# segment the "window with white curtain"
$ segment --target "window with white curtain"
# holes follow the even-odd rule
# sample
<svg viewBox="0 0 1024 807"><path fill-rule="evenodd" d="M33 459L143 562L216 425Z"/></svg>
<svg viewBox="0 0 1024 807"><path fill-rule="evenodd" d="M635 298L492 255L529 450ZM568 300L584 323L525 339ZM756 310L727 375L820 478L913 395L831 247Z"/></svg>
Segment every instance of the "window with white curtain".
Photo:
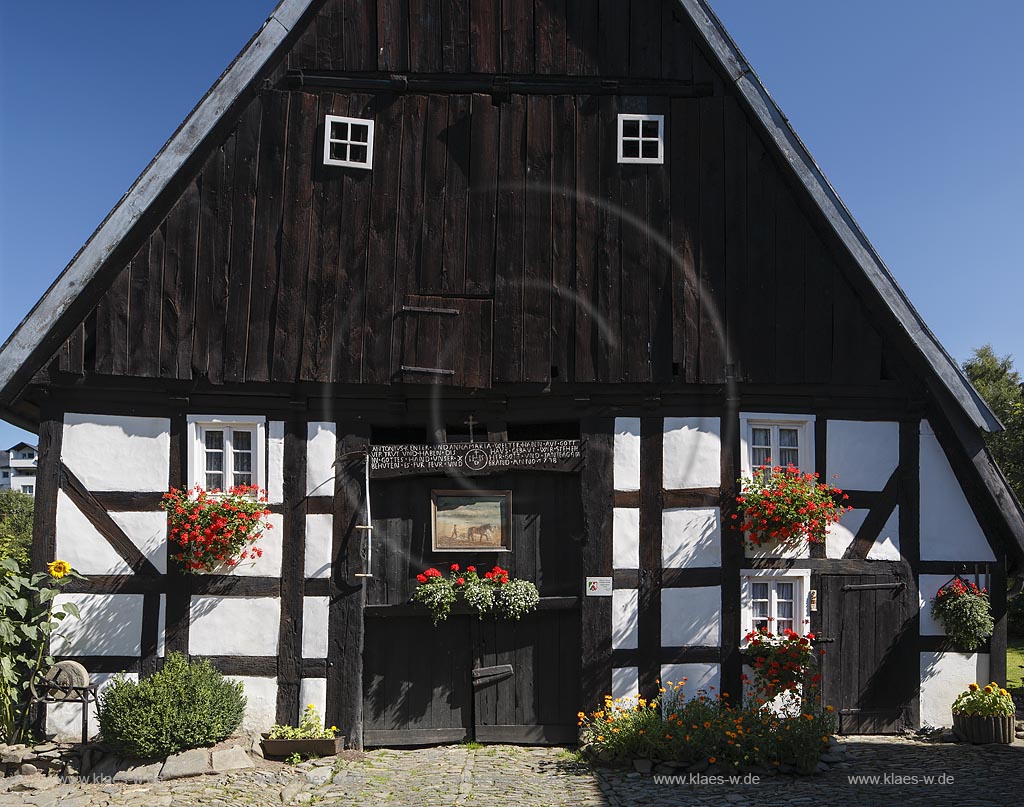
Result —
<svg viewBox="0 0 1024 807"><path fill-rule="evenodd" d="M218 490L225 491L233 487L255 485L261 488L266 488L265 465L265 419L239 419L215 416L189 416L188 423L190 435L189 486L199 485L208 491Z"/></svg>
<svg viewBox="0 0 1024 807"><path fill-rule="evenodd" d="M777 573L770 570L744 570L742 574L741 598L742 602L742 635L752 630L766 629L778 635L787 629L803 634L808 628L809 613L807 601L809 592L810 573L803 570L796 573L792 570Z"/></svg>
<svg viewBox="0 0 1024 807"><path fill-rule="evenodd" d="M745 414L740 415L743 450L741 458L743 474L749 476L763 472L764 468L774 466L786 467L792 465L805 473L814 471L813 428L814 416Z"/></svg>

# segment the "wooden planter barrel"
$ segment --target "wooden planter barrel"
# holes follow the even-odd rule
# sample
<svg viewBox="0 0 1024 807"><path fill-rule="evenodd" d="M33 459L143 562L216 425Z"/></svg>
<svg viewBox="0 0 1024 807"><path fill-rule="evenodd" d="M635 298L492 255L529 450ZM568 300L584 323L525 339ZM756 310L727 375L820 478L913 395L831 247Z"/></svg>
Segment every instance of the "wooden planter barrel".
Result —
<svg viewBox="0 0 1024 807"><path fill-rule="evenodd" d="M268 739L265 735L261 743L265 757L288 757L295 753L308 757L320 757L338 755L344 748L344 738L339 736L332 739Z"/></svg>
<svg viewBox="0 0 1024 807"><path fill-rule="evenodd" d="M1011 744L1014 739L1014 728L1015 720L1014 716L988 716L961 714L953 714L953 727L955 732L960 739L974 744L993 743Z"/></svg>

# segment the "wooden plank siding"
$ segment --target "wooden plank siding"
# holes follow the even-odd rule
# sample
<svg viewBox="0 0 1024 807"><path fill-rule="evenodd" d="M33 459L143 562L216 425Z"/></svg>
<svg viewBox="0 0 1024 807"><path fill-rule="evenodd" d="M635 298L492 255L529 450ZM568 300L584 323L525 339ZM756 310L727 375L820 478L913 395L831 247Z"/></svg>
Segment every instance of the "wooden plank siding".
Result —
<svg viewBox="0 0 1024 807"><path fill-rule="evenodd" d="M878 321L847 259L833 253L834 245L735 97L729 95L673 2L437 2L433 0L328 0L284 60L284 68L334 72L402 70L470 75L472 70L564 78L616 76L645 81L701 82L712 95L679 98L666 89L611 93L582 82L577 93L355 92L270 81L213 145L197 175L184 184L90 314L54 357L56 373L170 379L206 386L252 382L365 384L436 383L483 389L521 383L721 384L728 377L759 384L833 384L877 388L906 373L894 354L892 327ZM372 118L376 122L373 170L322 166L323 119L327 113ZM622 111L665 115L665 163L660 165L619 165L616 160L617 117ZM442 332L440 319L424 318L411 334L403 308L413 295L452 300L462 319ZM409 373L423 355L458 357L487 350L458 377Z"/></svg>

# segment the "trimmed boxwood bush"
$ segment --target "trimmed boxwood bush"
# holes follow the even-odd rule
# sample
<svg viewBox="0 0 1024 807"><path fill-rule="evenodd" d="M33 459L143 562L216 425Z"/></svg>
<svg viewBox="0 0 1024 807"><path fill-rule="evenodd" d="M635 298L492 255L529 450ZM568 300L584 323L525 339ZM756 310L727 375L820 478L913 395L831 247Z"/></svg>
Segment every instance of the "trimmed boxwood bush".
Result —
<svg viewBox="0 0 1024 807"><path fill-rule="evenodd" d="M102 693L98 713L101 737L117 753L131 757L148 758L165 756L189 749L212 745L230 736L241 725L246 703L242 683L228 681L206 661L191 662L178 652L167 656L163 669L137 683L118 675Z"/></svg>

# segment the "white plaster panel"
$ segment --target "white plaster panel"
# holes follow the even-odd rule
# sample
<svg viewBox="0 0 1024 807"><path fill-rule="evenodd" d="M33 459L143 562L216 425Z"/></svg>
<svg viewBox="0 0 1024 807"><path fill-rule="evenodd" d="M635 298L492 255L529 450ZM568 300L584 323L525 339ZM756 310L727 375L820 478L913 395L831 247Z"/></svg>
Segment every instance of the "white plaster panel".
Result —
<svg viewBox="0 0 1024 807"><path fill-rule="evenodd" d="M169 481L170 420L164 418L150 418L67 413L64 418L61 458L67 466L82 482L87 489L95 491L167 491Z"/></svg>
<svg viewBox="0 0 1024 807"><path fill-rule="evenodd" d="M165 642L166 618L166 594L161 594L159 602L158 620L157 641L156 652L158 657L164 657L166 653Z"/></svg>
<svg viewBox="0 0 1024 807"><path fill-rule="evenodd" d="M234 567L222 566L214 573L235 576L253 576L280 577L282 568L283 552L283 514L273 513L263 518L269 528L265 528L255 545L262 550L262 555L254 559L250 558L241 561Z"/></svg>
<svg viewBox="0 0 1024 807"><path fill-rule="evenodd" d="M830 420L827 424L826 477L843 489L881 491L899 463L899 424L895 422Z"/></svg>
<svg viewBox="0 0 1024 807"><path fill-rule="evenodd" d="M307 495L332 496L334 492L333 482L335 474L334 465L336 458L336 424L329 422L310 422L308 426L307 447Z"/></svg>
<svg viewBox="0 0 1024 807"><path fill-rule="evenodd" d="M806 540L802 540L796 547L783 547L775 540L763 543L759 546L751 546L749 541L744 540L744 547L745 557L754 559L769 558L800 559L810 558L810 548Z"/></svg>
<svg viewBox="0 0 1024 807"><path fill-rule="evenodd" d="M920 657L921 689L920 694L920 718L922 726L950 726L952 722L951 707L956 697L972 683L983 685L989 682L989 653L921 652Z"/></svg>
<svg viewBox="0 0 1024 807"><path fill-rule="evenodd" d="M302 654L303 658L320 659L327 657L328 641L329 597L304 597L302 635Z"/></svg>
<svg viewBox="0 0 1024 807"><path fill-rule="evenodd" d="M661 593L661 644L666 647L705 646L718 646L720 641L721 592L719 586L663 589Z"/></svg>
<svg viewBox="0 0 1024 807"><path fill-rule="evenodd" d="M77 743L81 741L81 703L56 703L46 706L46 730L56 741ZM91 702L88 706L88 737L93 740L99 736L99 727L96 704ZM115 675L114 673L90 673L90 683L98 684L98 694L102 696L103 691L108 688ZM124 678L138 682L138 673L127 673Z"/></svg>
<svg viewBox="0 0 1024 807"><path fill-rule="evenodd" d="M612 600L612 623L611 640L613 649L636 649L638 645L638 589L618 589L613 591Z"/></svg>
<svg viewBox="0 0 1024 807"><path fill-rule="evenodd" d="M189 654L201 655L277 656L278 652L278 642L280 625L280 599L271 597L238 597L192 596L190 609Z"/></svg>
<svg viewBox="0 0 1024 807"><path fill-rule="evenodd" d="M91 655L106 656L141 656L141 646L143 594L98 594L77 593L59 595L54 599L57 604L68 602L79 608L80 618L70 616L62 621L58 637L53 640L54 655L83 656Z"/></svg>
<svg viewBox="0 0 1024 807"><path fill-rule="evenodd" d="M614 489L618 491L634 491L640 489L640 418L616 418L614 425Z"/></svg>
<svg viewBox="0 0 1024 807"><path fill-rule="evenodd" d="M639 674L638 667L622 667L612 669L612 674L611 693L613 698L631 698L636 697L639 693Z"/></svg>
<svg viewBox="0 0 1024 807"><path fill-rule="evenodd" d="M663 485L665 489L676 489L721 487L721 452L720 419L712 417L698 418L666 418L664 422L663 465Z"/></svg>
<svg viewBox="0 0 1024 807"><path fill-rule="evenodd" d="M312 704L322 720L326 714L327 678L302 678L300 683L299 704L299 714L303 712L308 705Z"/></svg>
<svg viewBox="0 0 1024 807"><path fill-rule="evenodd" d="M719 507L706 508L669 508L662 511L662 565L667 568L714 567L721 565L721 528Z"/></svg>
<svg viewBox="0 0 1024 807"><path fill-rule="evenodd" d="M687 700L697 696L702 690L711 698L718 692L720 685L720 668L718 663L683 663L677 664L661 665L661 676L662 686L667 686L666 682L678 683L686 679L684 686L678 693L679 698Z"/></svg>
<svg viewBox="0 0 1024 807"><path fill-rule="evenodd" d="M634 569L639 568L639 508L613 508L613 567L617 569Z"/></svg>
<svg viewBox="0 0 1024 807"><path fill-rule="evenodd" d="M897 561L901 559L899 537L899 509L897 505L890 515L875 541L865 557L869 560L892 560Z"/></svg>
<svg viewBox="0 0 1024 807"><path fill-rule="evenodd" d="M283 503L283 466L284 444L284 421L270 421L267 426L267 495L269 503Z"/></svg>
<svg viewBox="0 0 1024 807"><path fill-rule="evenodd" d="M56 514L56 557L66 560L77 571L83 574L132 574L132 569L96 529L68 496L62 491L58 491ZM158 514L165 520L164 513Z"/></svg>
<svg viewBox="0 0 1024 807"><path fill-rule="evenodd" d="M995 561L994 554L967 501L944 452L927 421L922 421L920 440L920 556L922 560Z"/></svg>
<svg viewBox="0 0 1024 807"><path fill-rule="evenodd" d="M330 578L332 562L333 516L329 514L310 514L306 515L305 554L304 559L305 569L304 574L306 578Z"/></svg>
<svg viewBox="0 0 1024 807"><path fill-rule="evenodd" d="M854 540L856 535L871 510L865 509L854 509L843 514L839 522L828 526L826 534L826 558L841 558Z"/></svg>
<svg viewBox="0 0 1024 807"><path fill-rule="evenodd" d="M244 687L244 694L247 700L245 712L240 729L244 731L265 732L276 722L277 680L269 677L234 676L224 675L225 679L242 682Z"/></svg>
<svg viewBox="0 0 1024 807"><path fill-rule="evenodd" d="M163 511L157 512L109 512L110 517L122 530L132 542L148 559L160 573L166 573L167 557L167 516Z"/></svg>

